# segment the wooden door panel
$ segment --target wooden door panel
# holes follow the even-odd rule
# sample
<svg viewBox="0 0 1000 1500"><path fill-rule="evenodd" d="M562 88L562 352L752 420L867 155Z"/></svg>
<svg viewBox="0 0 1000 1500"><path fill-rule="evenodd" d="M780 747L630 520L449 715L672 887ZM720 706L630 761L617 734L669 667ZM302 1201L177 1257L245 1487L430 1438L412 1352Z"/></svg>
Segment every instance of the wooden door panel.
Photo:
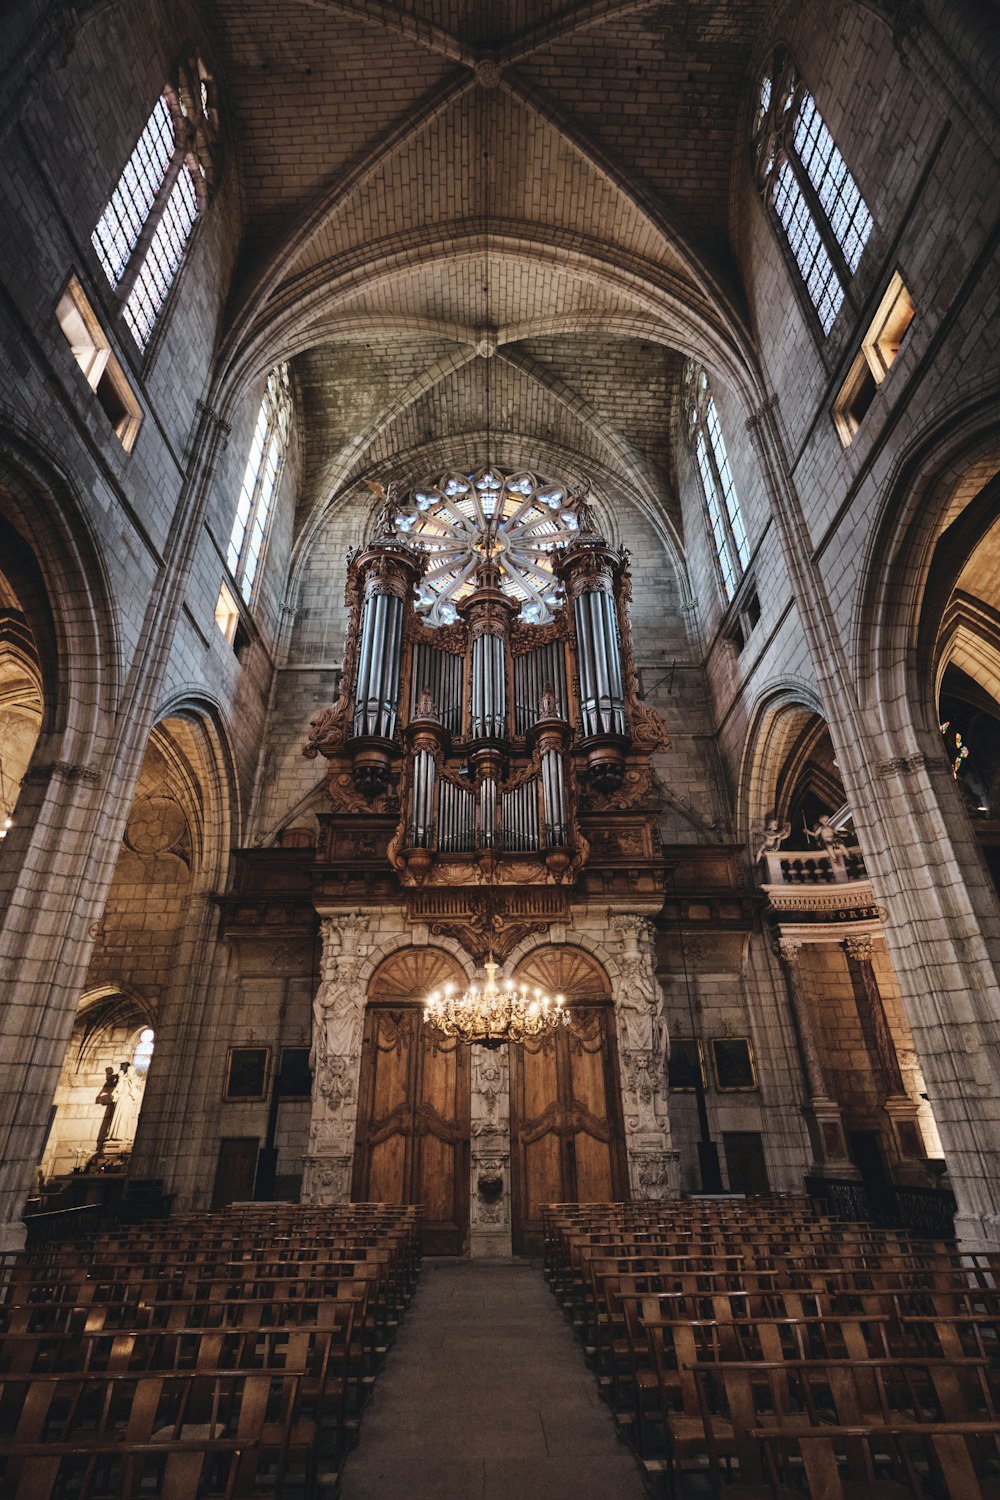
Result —
<svg viewBox="0 0 1000 1500"><path fill-rule="evenodd" d="M513 1244L518 1253L536 1253L541 1244L541 1205L555 1201L603 1201L624 1196L623 1132L617 1083L612 1015L608 1005L575 1005L570 1025L539 1043L511 1048L511 1101Z"/></svg>
<svg viewBox="0 0 1000 1500"><path fill-rule="evenodd" d="M612 1161L612 1152L610 1142L589 1134L581 1129L573 1138L576 1171L575 1202L602 1202L614 1199Z"/></svg>
<svg viewBox="0 0 1000 1500"><path fill-rule="evenodd" d="M541 1221L541 1205L555 1201L565 1201L562 1153L562 1142L556 1133L548 1133L533 1142L525 1144L521 1160L524 1185L524 1195L521 1207L524 1220L533 1223Z"/></svg>
<svg viewBox="0 0 1000 1500"><path fill-rule="evenodd" d="M368 1006L362 1062L354 1178L355 1197L394 1203L424 1203L424 1247L429 1253L460 1254L467 1244L469 1213L470 1074L468 1049L436 1038L424 1025L417 1006L402 1004L389 1006Z"/></svg>
<svg viewBox="0 0 1000 1500"><path fill-rule="evenodd" d="M409 1080L413 1042L413 1014L402 1011L376 1011L372 1013L373 1024L371 1045L377 1053L374 1072L374 1094L372 1102L372 1120L383 1121L396 1109L405 1109L409 1095Z"/></svg>

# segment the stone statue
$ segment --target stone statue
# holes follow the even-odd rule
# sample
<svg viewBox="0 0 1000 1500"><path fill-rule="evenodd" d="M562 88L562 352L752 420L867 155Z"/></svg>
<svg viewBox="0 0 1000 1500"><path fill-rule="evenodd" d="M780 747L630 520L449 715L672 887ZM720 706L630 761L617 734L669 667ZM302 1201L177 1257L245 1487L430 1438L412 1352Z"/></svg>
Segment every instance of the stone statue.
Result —
<svg viewBox="0 0 1000 1500"><path fill-rule="evenodd" d="M539 703L538 715L540 719L555 718L559 716L559 708L555 693L554 686L551 682L546 682Z"/></svg>
<svg viewBox="0 0 1000 1500"><path fill-rule="evenodd" d="M843 860L847 851L847 846L838 830L830 822L829 815L820 815L815 828L809 829L803 817L804 832L820 849L826 855L835 860Z"/></svg>
<svg viewBox="0 0 1000 1500"><path fill-rule="evenodd" d="M755 863L759 862L765 855L778 853L782 845L791 834L791 824L787 821L779 825L778 820L774 817L767 820L755 858Z"/></svg>
<svg viewBox="0 0 1000 1500"><path fill-rule="evenodd" d="M120 1080L119 1075L112 1066L106 1066L105 1080L95 1100L96 1103L103 1106L104 1114L98 1130L95 1155L99 1157L104 1154L105 1145L110 1132L116 1105L116 1091Z"/></svg>
<svg viewBox="0 0 1000 1500"><path fill-rule="evenodd" d="M129 1147L134 1143L141 1098L141 1090L133 1069L128 1062L122 1062L121 1067L121 1082L108 1138L117 1142L122 1146Z"/></svg>
<svg viewBox="0 0 1000 1500"><path fill-rule="evenodd" d="M438 720L436 707L428 686L425 685L418 697L416 707L415 718Z"/></svg>

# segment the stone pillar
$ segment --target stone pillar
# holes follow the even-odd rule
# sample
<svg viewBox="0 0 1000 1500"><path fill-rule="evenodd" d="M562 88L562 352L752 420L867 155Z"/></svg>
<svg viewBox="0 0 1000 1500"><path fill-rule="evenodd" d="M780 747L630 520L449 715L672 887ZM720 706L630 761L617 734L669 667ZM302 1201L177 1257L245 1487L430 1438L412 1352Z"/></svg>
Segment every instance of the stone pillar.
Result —
<svg viewBox="0 0 1000 1500"><path fill-rule="evenodd" d="M860 1175L849 1159L840 1106L828 1091L801 971L801 941L795 938L781 937L777 949L785 970L792 1011L799 1042L807 1089L807 1117L811 1125L815 1160L812 1170L817 1175L856 1179Z"/></svg>
<svg viewBox="0 0 1000 1500"><path fill-rule="evenodd" d="M897 1151L901 1161L903 1175L911 1174L926 1185L926 1176L919 1164L926 1156L918 1120L919 1107L906 1091L895 1046L873 964L875 937L869 933L846 938L842 945L858 981L855 987L855 995L864 1031L872 1037L874 1045L874 1059L885 1111L889 1118Z"/></svg>
<svg viewBox="0 0 1000 1500"><path fill-rule="evenodd" d="M308 1153L304 1161L302 1201L315 1204L350 1202L358 1103L358 1091L365 1004L365 996L357 977L368 949L369 915L351 912L324 917L321 923L322 944L321 979L313 1005L313 1030L310 1063L313 1073L312 1109Z"/></svg>
<svg viewBox="0 0 1000 1500"><path fill-rule="evenodd" d="M472 1258L509 1256L511 1252L509 1050L506 1046L492 1050L478 1045L471 1048L471 1195L470 1254Z"/></svg>
<svg viewBox="0 0 1000 1500"><path fill-rule="evenodd" d="M620 978L615 997L623 1110L631 1192L633 1197L659 1199L677 1196L679 1189L679 1154L672 1146L668 1109L666 1070L669 1042L662 991L655 970L655 934L652 921L644 915L611 914L610 927L620 935L621 955L619 959Z"/></svg>

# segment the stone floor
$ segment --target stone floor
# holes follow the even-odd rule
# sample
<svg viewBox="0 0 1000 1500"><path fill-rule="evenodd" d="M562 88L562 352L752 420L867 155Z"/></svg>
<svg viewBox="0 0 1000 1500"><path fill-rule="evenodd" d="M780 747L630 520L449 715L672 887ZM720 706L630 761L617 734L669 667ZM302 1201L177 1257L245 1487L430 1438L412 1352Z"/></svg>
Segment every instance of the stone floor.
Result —
<svg viewBox="0 0 1000 1500"><path fill-rule="evenodd" d="M495 1262L425 1260L417 1292L375 1390L374 1400L364 1418L360 1445L348 1459L343 1476L342 1500L642 1500L643 1486L635 1461L617 1440L610 1412L598 1397L593 1376L545 1282L540 1266L514 1261Z"/></svg>

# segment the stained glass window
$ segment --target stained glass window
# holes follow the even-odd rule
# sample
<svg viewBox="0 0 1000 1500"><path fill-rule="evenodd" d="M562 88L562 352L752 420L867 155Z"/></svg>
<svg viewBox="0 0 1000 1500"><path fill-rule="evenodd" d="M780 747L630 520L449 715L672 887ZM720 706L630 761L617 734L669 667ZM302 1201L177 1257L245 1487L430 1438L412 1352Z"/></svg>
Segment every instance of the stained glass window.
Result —
<svg viewBox="0 0 1000 1500"><path fill-rule="evenodd" d="M761 189L776 214L824 333L828 333L845 298L846 285L856 271L873 226L871 213L811 94L804 88L786 54L777 51L761 82L754 127L754 146Z"/></svg>
<svg viewBox="0 0 1000 1500"><path fill-rule="evenodd" d="M273 501L277 488L290 434L292 408L287 366L282 364L271 371L258 414L244 475L227 553L227 565L237 582L244 602L250 602L267 536Z"/></svg>
<svg viewBox="0 0 1000 1500"><path fill-rule="evenodd" d="M413 537L429 554L428 567L419 585L418 610L430 625L446 624L458 619L456 606L473 592L475 567L489 554L498 561L502 590L520 605L520 618L529 623L547 623L563 601L561 587L553 572L553 554L576 536L580 524L565 489L525 472L508 474L489 468L445 474L438 482L415 489L401 507L395 523L398 530Z"/></svg>
<svg viewBox="0 0 1000 1500"><path fill-rule="evenodd" d="M685 370L685 393L689 429L723 588L727 601L732 599L738 584L749 563L750 551L745 524L730 466L717 408L705 371L688 360Z"/></svg>

